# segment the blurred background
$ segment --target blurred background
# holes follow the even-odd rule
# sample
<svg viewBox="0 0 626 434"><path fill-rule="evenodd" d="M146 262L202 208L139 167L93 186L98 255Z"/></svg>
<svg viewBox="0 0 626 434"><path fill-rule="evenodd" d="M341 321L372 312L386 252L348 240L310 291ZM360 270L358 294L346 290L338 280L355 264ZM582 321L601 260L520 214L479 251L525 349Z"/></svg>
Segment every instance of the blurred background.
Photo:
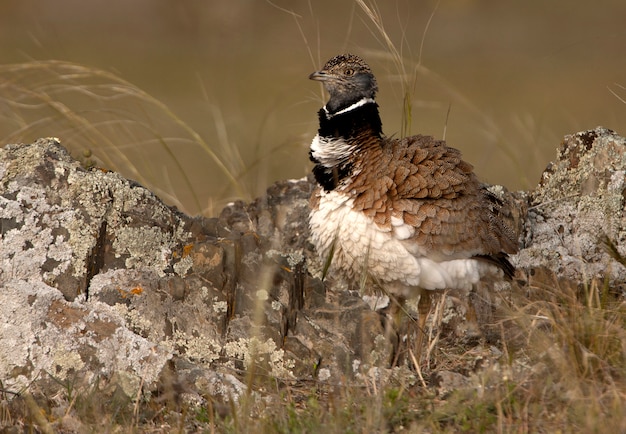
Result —
<svg viewBox="0 0 626 434"><path fill-rule="evenodd" d="M320 85L306 78L333 55L348 51L365 57L377 76L383 126L387 135L401 135L404 91L411 93L411 134L421 133L443 138L462 151L484 181L504 184L510 189L532 189L564 135L602 125L626 135L626 2L622 0L585 1L501 0L381 1L368 3L404 61L399 68L377 25L356 0L189 0L182 2L159 0L16 0L0 2L0 136L3 142L30 142L41 136L57 136L75 157L135 179L187 213L213 215L229 200L254 198L277 179L304 177L310 170L308 146L317 129L317 111L325 102Z"/></svg>

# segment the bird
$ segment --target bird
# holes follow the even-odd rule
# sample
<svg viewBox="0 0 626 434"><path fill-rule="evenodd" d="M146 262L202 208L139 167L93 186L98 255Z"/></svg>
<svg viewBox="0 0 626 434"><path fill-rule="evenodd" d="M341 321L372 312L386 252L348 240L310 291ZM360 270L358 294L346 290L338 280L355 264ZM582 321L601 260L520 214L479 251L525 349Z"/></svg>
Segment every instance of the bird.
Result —
<svg viewBox="0 0 626 434"><path fill-rule="evenodd" d="M417 135L402 138L388 137L383 133L376 96L378 88L376 79L369 65L359 55L342 54L329 59L321 69L310 74L309 79L321 82L329 95L328 102L318 111L319 129L310 146L309 154L316 185L310 199L310 240L328 272L339 272L349 279L360 282L363 278L401 305L412 299L418 299L417 353L421 350L426 320L430 310L430 293L440 290L470 289L485 277L512 279L515 270L508 257L518 250L516 232L502 214L503 201L476 177L472 165L463 160L460 151L431 136Z"/></svg>

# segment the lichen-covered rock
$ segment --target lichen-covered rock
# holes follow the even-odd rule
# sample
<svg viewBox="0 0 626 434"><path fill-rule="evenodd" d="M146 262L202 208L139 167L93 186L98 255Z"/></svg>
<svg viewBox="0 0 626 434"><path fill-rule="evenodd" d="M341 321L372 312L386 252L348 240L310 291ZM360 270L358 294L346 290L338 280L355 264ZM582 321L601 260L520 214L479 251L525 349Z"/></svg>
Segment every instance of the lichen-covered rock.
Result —
<svg viewBox="0 0 626 434"><path fill-rule="evenodd" d="M78 384L87 386L100 376L117 376L119 385L129 397L135 395L142 381L149 385L156 382L164 365L171 357L171 352L129 329L124 318L115 308L96 301L84 302L67 302L59 291L42 282L19 280L4 281L0 291L0 303L2 315L2 331L0 335L0 376L6 389L16 391L25 390L36 378L48 386L57 387L65 382L71 383L78 379ZM51 394L54 389L44 389Z"/></svg>
<svg viewBox="0 0 626 434"><path fill-rule="evenodd" d="M108 269L149 267L163 276L172 270L182 271L191 264L180 250L191 235L183 228L184 220L155 197L151 192L113 172L98 170L85 170L61 147L56 139L42 139L31 145L8 145L0 150L0 216L2 223L2 247L0 251L0 281L19 280L39 280L59 289L68 301L85 294L93 276Z"/></svg>
<svg viewBox="0 0 626 434"><path fill-rule="evenodd" d="M309 198L314 184L308 179L278 182L252 203L235 202L226 207L217 218L188 217L167 206L145 188L112 172L84 169L53 139L42 139L30 145L8 145L0 150L0 316L0 348L12 350L0 352L0 377L4 391L17 392L35 384L49 396L65 384L88 387L95 382L108 382L131 399L144 392L202 404L208 395L217 401L237 400L252 385L246 371L287 384L311 380L319 385L358 381L368 386L383 380L415 385L419 377L405 367L389 369L391 347L389 326L384 308L374 307L381 299L364 297L357 282L343 282L339 275L320 280L322 265L308 241ZM577 280L608 275L617 286L624 281L624 268L604 252L600 241L606 234L621 253L626 232L623 212L626 168L625 139L602 128L566 137L555 162L546 171L536 191L512 194L493 186L503 203L507 218L523 226L522 249L513 259L522 274L539 269ZM469 294L451 292L447 298L435 297L440 344L468 355L467 346L484 360L497 360L501 328L502 302L509 290L506 285L486 285ZM458 384L474 386L473 366L429 377L446 394Z"/></svg>
<svg viewBox="0 0 626 434"><path fill-rule="evenodd" d="M111 172L84 169L61 147L56 139L42 139L31 145L7 145L0 152L0 223L3 231L0 246L0 315L3 323L0 335L0 347L12 350L1 352L0 377L8 390L19 391L37 379L52 387L71 380L87 385L99 378L114 378L128 396L135 396L140 384L154 388L164 366L175 354L170 347L155 338L146 318L140 318L125 307L131 297L144 299L160 286L166 291L175 286L176 278L181 279L191 266L191 260L183 253L192 233L186 229L189 219L166 206L146 189ZM103 287L109 288L116 283L113 295L103 292ZM98 298L99 292L110 297Z"/></svg>
<svg viewBox="0 0 626 434"><path fill-rule="evenodd" d="M236 399L246 387L233 377L254 366L257 370L287 381L317 378L320 367L330 374L324 378L331 382L343 377L350 360L364 353L360 341L381 332L380 321L357 294L345 293L327 298L324 286L307 272L306 257L313 256L308 243L308 200L313 184L306 179L281 182L270 187L266 195L249 204L237 201L224 209L219 218L190 218L167 206L146 189L114 173L97 169L85 170L53 139L42 139L33 144L5 146L0 152L0 222L3 228L0 243L0 315L4 324L0 332L0 347L15 349L0 356L0 374L5 390L18 392L36 380L49 395L66 382L88 386L96 381L114 382L127 396L135 398L139 390L162 391L164 383L182 385L174 388L194 400L208 393L221 395L222 400Z"/></svg>
<svg viewBox="0 0 626 434"><path fill-rule="evenodd" d="M530 271L542 267L554 272L558 277L570 279L576 282L588 282L594 278L604 279L608 277L613 288L624 288L626 269L607 254L604 242L607 238L617 246L621 254L626 253L624 249L626 238L626 221L624 213L626 185L626 140L611 130L599 127L595 129L566 136L557 151L557 159L546 168L536 189L528 194L529 211L525 226L524 247L517 256L516 266Z"/></svg>

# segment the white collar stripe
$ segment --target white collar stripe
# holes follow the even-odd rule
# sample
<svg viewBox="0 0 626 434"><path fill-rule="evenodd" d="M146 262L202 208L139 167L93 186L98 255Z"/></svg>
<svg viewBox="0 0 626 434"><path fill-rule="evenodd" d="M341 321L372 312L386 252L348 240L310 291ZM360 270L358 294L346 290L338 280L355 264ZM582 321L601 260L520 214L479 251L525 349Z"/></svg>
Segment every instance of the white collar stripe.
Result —
<svg viewBox="0 0 626 434"><path fill-rule="evenodd" d="M371 98L362 98L362 99L351 105L337 112L332 114L328 112L326 106L324 106L324 110L326 113L329 119L333 117L334 116L349 112L366 104L373 103L375 103L375 100Z"/></svg>

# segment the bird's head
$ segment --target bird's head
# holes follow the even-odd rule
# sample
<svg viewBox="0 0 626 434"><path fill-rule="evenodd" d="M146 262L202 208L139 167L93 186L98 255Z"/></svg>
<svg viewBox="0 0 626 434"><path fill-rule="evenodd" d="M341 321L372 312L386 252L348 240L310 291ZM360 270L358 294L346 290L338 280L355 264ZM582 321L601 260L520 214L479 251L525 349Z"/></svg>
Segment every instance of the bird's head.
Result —
<svg viewBox="0 0 626 434"><path fill-rule="evenodd" d="M329 113L335 113L365 98L373 99L378 89L376 80L368 64L361 57L351 54L343 54L334 57L327 62L321 70L312 73L309 78L313 80L321 81L331 97L325 107Z"/></svg>

